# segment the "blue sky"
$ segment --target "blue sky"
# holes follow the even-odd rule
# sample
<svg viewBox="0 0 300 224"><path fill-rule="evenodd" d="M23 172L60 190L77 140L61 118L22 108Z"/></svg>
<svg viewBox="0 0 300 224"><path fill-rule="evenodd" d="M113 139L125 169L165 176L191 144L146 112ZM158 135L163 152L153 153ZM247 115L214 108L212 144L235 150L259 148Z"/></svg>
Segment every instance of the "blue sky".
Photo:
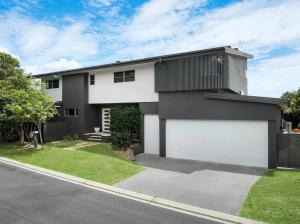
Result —
<svg viewBox="0 0 300 224"><path fill-rule="evenodd" d="M101 0L13 0L9 1L0 1L0 51L8 52L20 59L25 71L29 73L40 73L94 65L122 60L126 60L164 54L229 45L236 47L255 56L248 64L248 82L250 95L278 97L286 90L294 90L300 87L300 25L299 0L287 0L283 1L269 0L222 1L204 0L151 0L147 1Z"/></svg>

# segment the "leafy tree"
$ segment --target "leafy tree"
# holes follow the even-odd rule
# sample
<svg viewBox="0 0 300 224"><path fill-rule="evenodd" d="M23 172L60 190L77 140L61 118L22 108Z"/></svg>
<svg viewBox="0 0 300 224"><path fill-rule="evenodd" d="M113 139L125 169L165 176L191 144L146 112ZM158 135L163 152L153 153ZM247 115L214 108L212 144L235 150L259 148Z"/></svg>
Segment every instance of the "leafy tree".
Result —
<svg viewBox="0 0 300 224"><path fill-rule="evenodd" d="M55 105L52 98L40 90L36 90L34 91L27 91L29 101L28 102L30 110L29 115L30 113L30 120L35 123L38 129L41 143L43 146L42 128L42 124L52 117L57 114L57 109L56 111Z"/></svg>
<svg viewBox="0 0 300 224"><path fill-rule="evenodd" d="M9 54L2 52L0 52L0 80L2 80L9 77L13 77L21 75L25 74L24 73L24 72L21 68L19 61L15 58L14 58Z"/></svg>
<svg viewBox="0 0 300 224"><path fill-rule="evenodd" d="M44 92L41 86L37 86L33 79L25 75L23 70L21 69L19 61L8 54L0 52L0 122L3 124L9 124L16 127L20 135L21 143L24 143L24 123L35 123L39 131L41 144L43 144L41 129L42 123L55 115L56 111L53 100ZM0 129L2 130L7 130L7 126L6 129ZM28 132L26 136L29 136Z"/></svg>
<svg viewBox="0 0 300 224"><path fill-rule="evenodd" d="M281 98L287 102L287 107L284 109L284 113L291 117L295 117L298 119L298 123L300 120L300 87L297 91L287 92L284 93ZM300 125L300 123L299 122L298 126Z"/></svg>
<svg viewBox="0 0 300 224"><path fill-rule="evenodd" d="M12 124L15 124L20 134L20 139L22 145L24 142L24 135L25 137L24 128L24 124L31 121L30 109L30 105L28 103L28 97L27 90L23 89L25 90L18 90L12 91L4 96L8 98L6 99L5 100L5 104L4 104L2 113L0 113L0 121L9 122ZM4 98L3 96L2 99Z"/></svg>
<svg viewBox="0 0 300 224"><path fill-rule="evenodd" d="M110 126L111 138L111 142L114 149L119 150L123 150L123 151L127 150L130 145L139 141L140 119L140 113L138 108L134 106L123 106L125 107L120 107L112 109L111 112L111 121Z"/></svg>

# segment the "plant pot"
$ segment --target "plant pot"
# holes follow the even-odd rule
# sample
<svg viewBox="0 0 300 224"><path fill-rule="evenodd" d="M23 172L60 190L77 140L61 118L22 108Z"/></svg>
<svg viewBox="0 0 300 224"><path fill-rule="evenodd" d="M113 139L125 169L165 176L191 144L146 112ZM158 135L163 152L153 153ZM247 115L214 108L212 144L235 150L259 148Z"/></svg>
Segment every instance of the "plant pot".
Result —
<svg viewBox="0 0 300 224"><path fill-rule="evenodd" d="M94 127L94 129L95 133L99 133L101 128L99 127Z"/></svg>

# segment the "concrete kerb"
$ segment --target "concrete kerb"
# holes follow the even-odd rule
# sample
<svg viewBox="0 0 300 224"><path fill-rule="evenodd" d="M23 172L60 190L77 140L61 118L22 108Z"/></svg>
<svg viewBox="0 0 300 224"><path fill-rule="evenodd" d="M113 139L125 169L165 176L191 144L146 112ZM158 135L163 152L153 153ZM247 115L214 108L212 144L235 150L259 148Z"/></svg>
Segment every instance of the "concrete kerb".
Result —
<svg viewBox="0 0 300 224"><path fill-rule="evenodd" d="M48 176L92 189L104 192L148 204L183 213L190 215L207 219L223 223L238 224L259 224L263 222L260 222L220 212L210 210L198 207L176 202L140 193L116 187L77 177L51 170L9 159L0 156L0 162L27 170L33 171L33 172Z"/></svg>

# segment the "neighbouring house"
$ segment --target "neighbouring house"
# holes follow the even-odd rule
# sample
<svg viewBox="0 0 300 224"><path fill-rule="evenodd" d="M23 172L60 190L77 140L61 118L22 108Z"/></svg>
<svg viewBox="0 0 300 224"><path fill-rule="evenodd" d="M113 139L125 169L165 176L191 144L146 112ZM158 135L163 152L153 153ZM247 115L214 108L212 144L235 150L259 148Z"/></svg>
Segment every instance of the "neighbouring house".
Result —
<svg viewBox="0 0 300 224"><path fill-rule="evenodd" d="M219 47L210 49L173 54L76 69L35 75L47 84L46 92L54 98L60 115L45 124L44 129L44 135L47 141L57 140L68 134L77 134L81 137L103 138L109 135L110 125L110 110L116 106L125 105L136 105L141 110L141 142L144 152L167 157L207 161L272 168L277 167L278 160L277 149L277 135L280 131L281 121L281 107L283 103L280 99L260 97L247 96L247 80L246 76L247 62L253 56L237 49L229 47ZM98 125L101 129L101 133L97 135L93 134L94 130Z"/></svg>

